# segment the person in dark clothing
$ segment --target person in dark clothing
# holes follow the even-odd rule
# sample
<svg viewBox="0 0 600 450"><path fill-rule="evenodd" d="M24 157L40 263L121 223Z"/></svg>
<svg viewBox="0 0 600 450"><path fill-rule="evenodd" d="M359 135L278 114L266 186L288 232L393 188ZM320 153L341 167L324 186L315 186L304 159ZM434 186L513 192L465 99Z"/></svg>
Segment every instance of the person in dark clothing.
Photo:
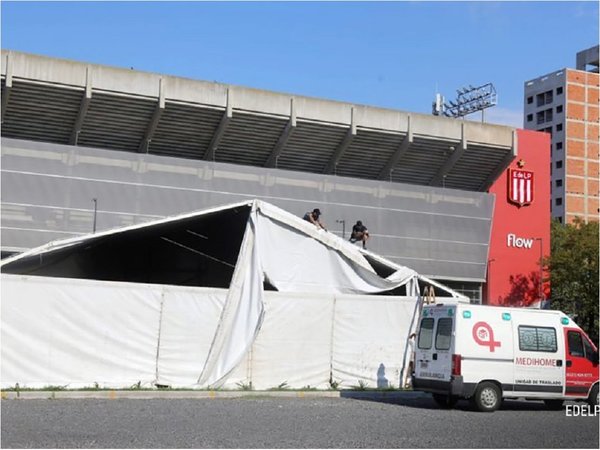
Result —
<svg viewBox="0 0 600 450"><path fill-rule="evenodd" d="M321 228L326 231L327 231L325 227L321 222L319 219L321 212L318 208L315 208L312 212L308 212L304 215L303 219L312 223L319 228Z"/></svg>
<svg viewBox="0 0 600 450"><path fill-rule="evenodd" d="M353 244L358 241L362 241L362 245L365 250L366 248L366 243L369 238L369 233L367 228L363 224L360 220L353 226L350 240Z"/></svg>

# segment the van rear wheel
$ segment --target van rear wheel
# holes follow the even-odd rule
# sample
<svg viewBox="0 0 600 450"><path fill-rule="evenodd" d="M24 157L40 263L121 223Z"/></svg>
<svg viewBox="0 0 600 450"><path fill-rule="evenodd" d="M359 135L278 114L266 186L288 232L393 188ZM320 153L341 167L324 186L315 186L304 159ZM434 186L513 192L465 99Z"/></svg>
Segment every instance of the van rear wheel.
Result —
<svg viewBox="0 0 600 450"><path fill-rule="evenodd" d="M458 397L448 395L433 393L432 396L437 405L443 408L452 408L458 401Z"/></svg>
<svg viewBox="0 0 600 450"><path fill-rule="evenodd" d="M502 401L501 390L497 385L491 382L483 382L478 385L472 398L473 402L479 411L484 412L492 412L497 410L500 406Z"/></svg>
<svg viewBox="0 0 600 450"><path fill-rule="evenodd" d="M545 406L546 404L547 409L552 410L561 410L563 406L564 401L563 400L551 399L547 399L549 400L544 400Z"/></svg>

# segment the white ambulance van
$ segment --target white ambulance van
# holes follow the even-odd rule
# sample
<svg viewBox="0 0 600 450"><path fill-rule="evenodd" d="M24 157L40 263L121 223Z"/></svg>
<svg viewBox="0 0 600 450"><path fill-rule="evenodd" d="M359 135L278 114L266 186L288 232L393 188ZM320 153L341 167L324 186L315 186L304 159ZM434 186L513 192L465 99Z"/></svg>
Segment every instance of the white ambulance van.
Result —
<svg viewBox="0 0 600 450"><path fill-rule="evenodd" d="M434 400L441 406L450 407L460 399L470 399L480 411L490 412L498 409L504 398L519 398L544 400L548 408L561 409L564 400L586 400L592 408L598 405L599 374L597 349L582 329L561 311L498 307L454 303L448 304L427 305L423 307L416 339L413 381L413 389L433 393Z"/></svg>

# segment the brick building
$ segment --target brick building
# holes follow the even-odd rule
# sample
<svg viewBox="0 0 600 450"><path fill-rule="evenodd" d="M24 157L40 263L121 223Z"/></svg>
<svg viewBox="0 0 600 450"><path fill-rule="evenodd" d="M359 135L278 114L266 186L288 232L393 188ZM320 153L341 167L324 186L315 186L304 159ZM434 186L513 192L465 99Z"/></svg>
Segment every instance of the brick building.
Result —
<svg viewBox="0 0 600 450"><path fill-rule="evenodd" d="M600 81L598 72L599 46L578 52L576 69L565 68L526 82L524 92L524 128L548 132L551 136L551 205L552 217L563 223L570 223L577 215L586 221L598 219L600 210L599 199L599 89Z"/></svg>

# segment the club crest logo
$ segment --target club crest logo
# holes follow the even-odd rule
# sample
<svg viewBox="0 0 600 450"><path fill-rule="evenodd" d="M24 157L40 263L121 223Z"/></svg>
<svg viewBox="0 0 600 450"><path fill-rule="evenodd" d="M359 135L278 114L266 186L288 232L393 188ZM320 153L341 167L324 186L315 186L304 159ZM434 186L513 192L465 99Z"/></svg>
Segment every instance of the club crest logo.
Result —
<svg viewBox="0 0 600 450"><path fill-rule="evenodd" d="M520 207L528 205L532 203L534 199L534 172L520 169L508 169L508 200Z"/></svg>

